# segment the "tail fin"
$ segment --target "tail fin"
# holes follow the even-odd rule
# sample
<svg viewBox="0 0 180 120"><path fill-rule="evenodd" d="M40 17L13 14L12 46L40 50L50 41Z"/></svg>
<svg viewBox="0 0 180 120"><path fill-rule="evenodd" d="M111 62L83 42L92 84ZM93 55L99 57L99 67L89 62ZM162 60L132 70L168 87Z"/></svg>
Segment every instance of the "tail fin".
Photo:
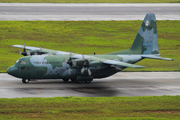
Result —
<svg viewBox="0 0 180 120"><path fill-rule="evenodd" d="M139 30L134 41L134 42L131 47L130 50L135 51L140 54L159 54L158 43L157 33L156 20L155 15L152 13L147 13ZM140 44L141 43L143 44Z"/></svg>
<svg viewBox="0 0 180 120"><path fill-rule="evenodd" d="M154 13L147 13L142 23L140 28L132 45L130 49L122 51L115 52L113 53L108 53L112 55L119 54L159 54L158 41L157 34L156 19Z"/></svg>

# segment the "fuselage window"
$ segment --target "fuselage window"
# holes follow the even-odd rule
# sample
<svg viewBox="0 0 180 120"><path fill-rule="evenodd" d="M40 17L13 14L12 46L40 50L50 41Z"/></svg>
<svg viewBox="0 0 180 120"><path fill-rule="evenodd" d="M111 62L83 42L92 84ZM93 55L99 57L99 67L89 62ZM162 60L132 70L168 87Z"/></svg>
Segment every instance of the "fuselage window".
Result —
<svg viewBox="0 0 180 120"><path fill-rule="evenodd" d="M26 60L22 60L21 63L22 64L27 64Z"/></svg>
<svg viewBox="0 0 180 120"><path fill-rule="evenodd" d="M26 70L26 67L21 67L21 70Z"/></svg>

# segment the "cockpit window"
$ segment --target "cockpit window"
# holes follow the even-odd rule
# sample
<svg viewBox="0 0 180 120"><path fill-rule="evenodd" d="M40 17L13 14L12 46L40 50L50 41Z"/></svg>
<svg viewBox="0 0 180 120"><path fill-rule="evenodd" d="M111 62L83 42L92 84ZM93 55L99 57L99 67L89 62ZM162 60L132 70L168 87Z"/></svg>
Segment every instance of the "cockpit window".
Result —
<svg viewBox="0 0 180 120"><path fill-rule="evenodd" d="M26 59L20 59L22 60L17 60L16 63L21 64L29 64L29 61Z"/></svg>

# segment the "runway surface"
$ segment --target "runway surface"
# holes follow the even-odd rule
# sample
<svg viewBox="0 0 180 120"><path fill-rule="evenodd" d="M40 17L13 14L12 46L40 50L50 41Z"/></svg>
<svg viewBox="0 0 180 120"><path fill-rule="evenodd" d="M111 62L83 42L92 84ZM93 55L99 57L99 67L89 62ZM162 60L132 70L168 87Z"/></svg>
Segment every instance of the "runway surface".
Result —
<svg viewBox="0 0 180 120"><path fill-rule="evenodd" d="M115 75L105 79L96 79L90 84L79 84L68 82L70 83L65 83L61 80L47 80L31 81L27 84L22 84L21 79L15 78L5 73L1 73L0 76L0 98L33 97L45 97L68 96L78 96L91 97L114 96L150 96L173 95L180 95L180 72L120 72Z"/></svg>
<svg viewBox="0 0 180 120"><path fill-rule="evenodd" d="M74 4L68 3L70 4L64 3L65 4L41 3L0 3L0 20L62 20L114 20L143 20L144 17L146 13L151 12L155 13L156 15L157 20L180 20L180 4L178 3L171 3L143 4L122 4L118 3L116 4L114 3L110 4L106 3L102 4L102 3L98 4L92 3L87 4L83 3Z"/></svg>

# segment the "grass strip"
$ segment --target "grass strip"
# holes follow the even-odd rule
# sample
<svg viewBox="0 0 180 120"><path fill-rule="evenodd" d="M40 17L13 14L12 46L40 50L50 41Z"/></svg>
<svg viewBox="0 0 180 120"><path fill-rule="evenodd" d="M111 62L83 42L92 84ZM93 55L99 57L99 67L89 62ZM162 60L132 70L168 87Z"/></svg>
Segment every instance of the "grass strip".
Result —
<svg viewBox="0 0 180 120"><path fill-rule="evenodd" d="M11 46L15 44L19 44L23 45L25 41L27 46L33 46L38 47L41 45L45 48L63 51L71 51L75 53L86 54L93 54L95 51L97 54L101 54L128 49L129 49L132 44L137 33L141 25L142 21L0 21L0 72L6 72L7 68L13 65L18 58L23 57L17 53L18 51L23 49L14 48ZM146 66L148 68L138 69L128 68L123 71L180 71L180 33L179 35L180 27L180 21L167 21L157 21L157 26L159 47L159 51L162 57L167 57L175 59L175 61L167 61L147 59L140 61L138 65Z"/></svg>
<svg viewBox="0 0 180 120"><path fill-rule="evenodd" d="M125 119L130 119L134 120L138 119L143 120L141 119L155 120L170 119L170 120L174 119L180 120L180 96L148 96L146 97L65 97L43 98L14 98L10 99L2 98L0 100L0 119L6 120L7 119L12 119L16 120L27 119L25 120L32 119L40 120L43 119L52 119L50 120L57 119L81 119L85 120L104 119L102 120L110 119L114 120Z"/></svg>
<svg viewBox="0 0 180 120"><path fill-rule="evenodd" d="M0 0L0 2L5 3L180 3L180 0Z"/></svg>

